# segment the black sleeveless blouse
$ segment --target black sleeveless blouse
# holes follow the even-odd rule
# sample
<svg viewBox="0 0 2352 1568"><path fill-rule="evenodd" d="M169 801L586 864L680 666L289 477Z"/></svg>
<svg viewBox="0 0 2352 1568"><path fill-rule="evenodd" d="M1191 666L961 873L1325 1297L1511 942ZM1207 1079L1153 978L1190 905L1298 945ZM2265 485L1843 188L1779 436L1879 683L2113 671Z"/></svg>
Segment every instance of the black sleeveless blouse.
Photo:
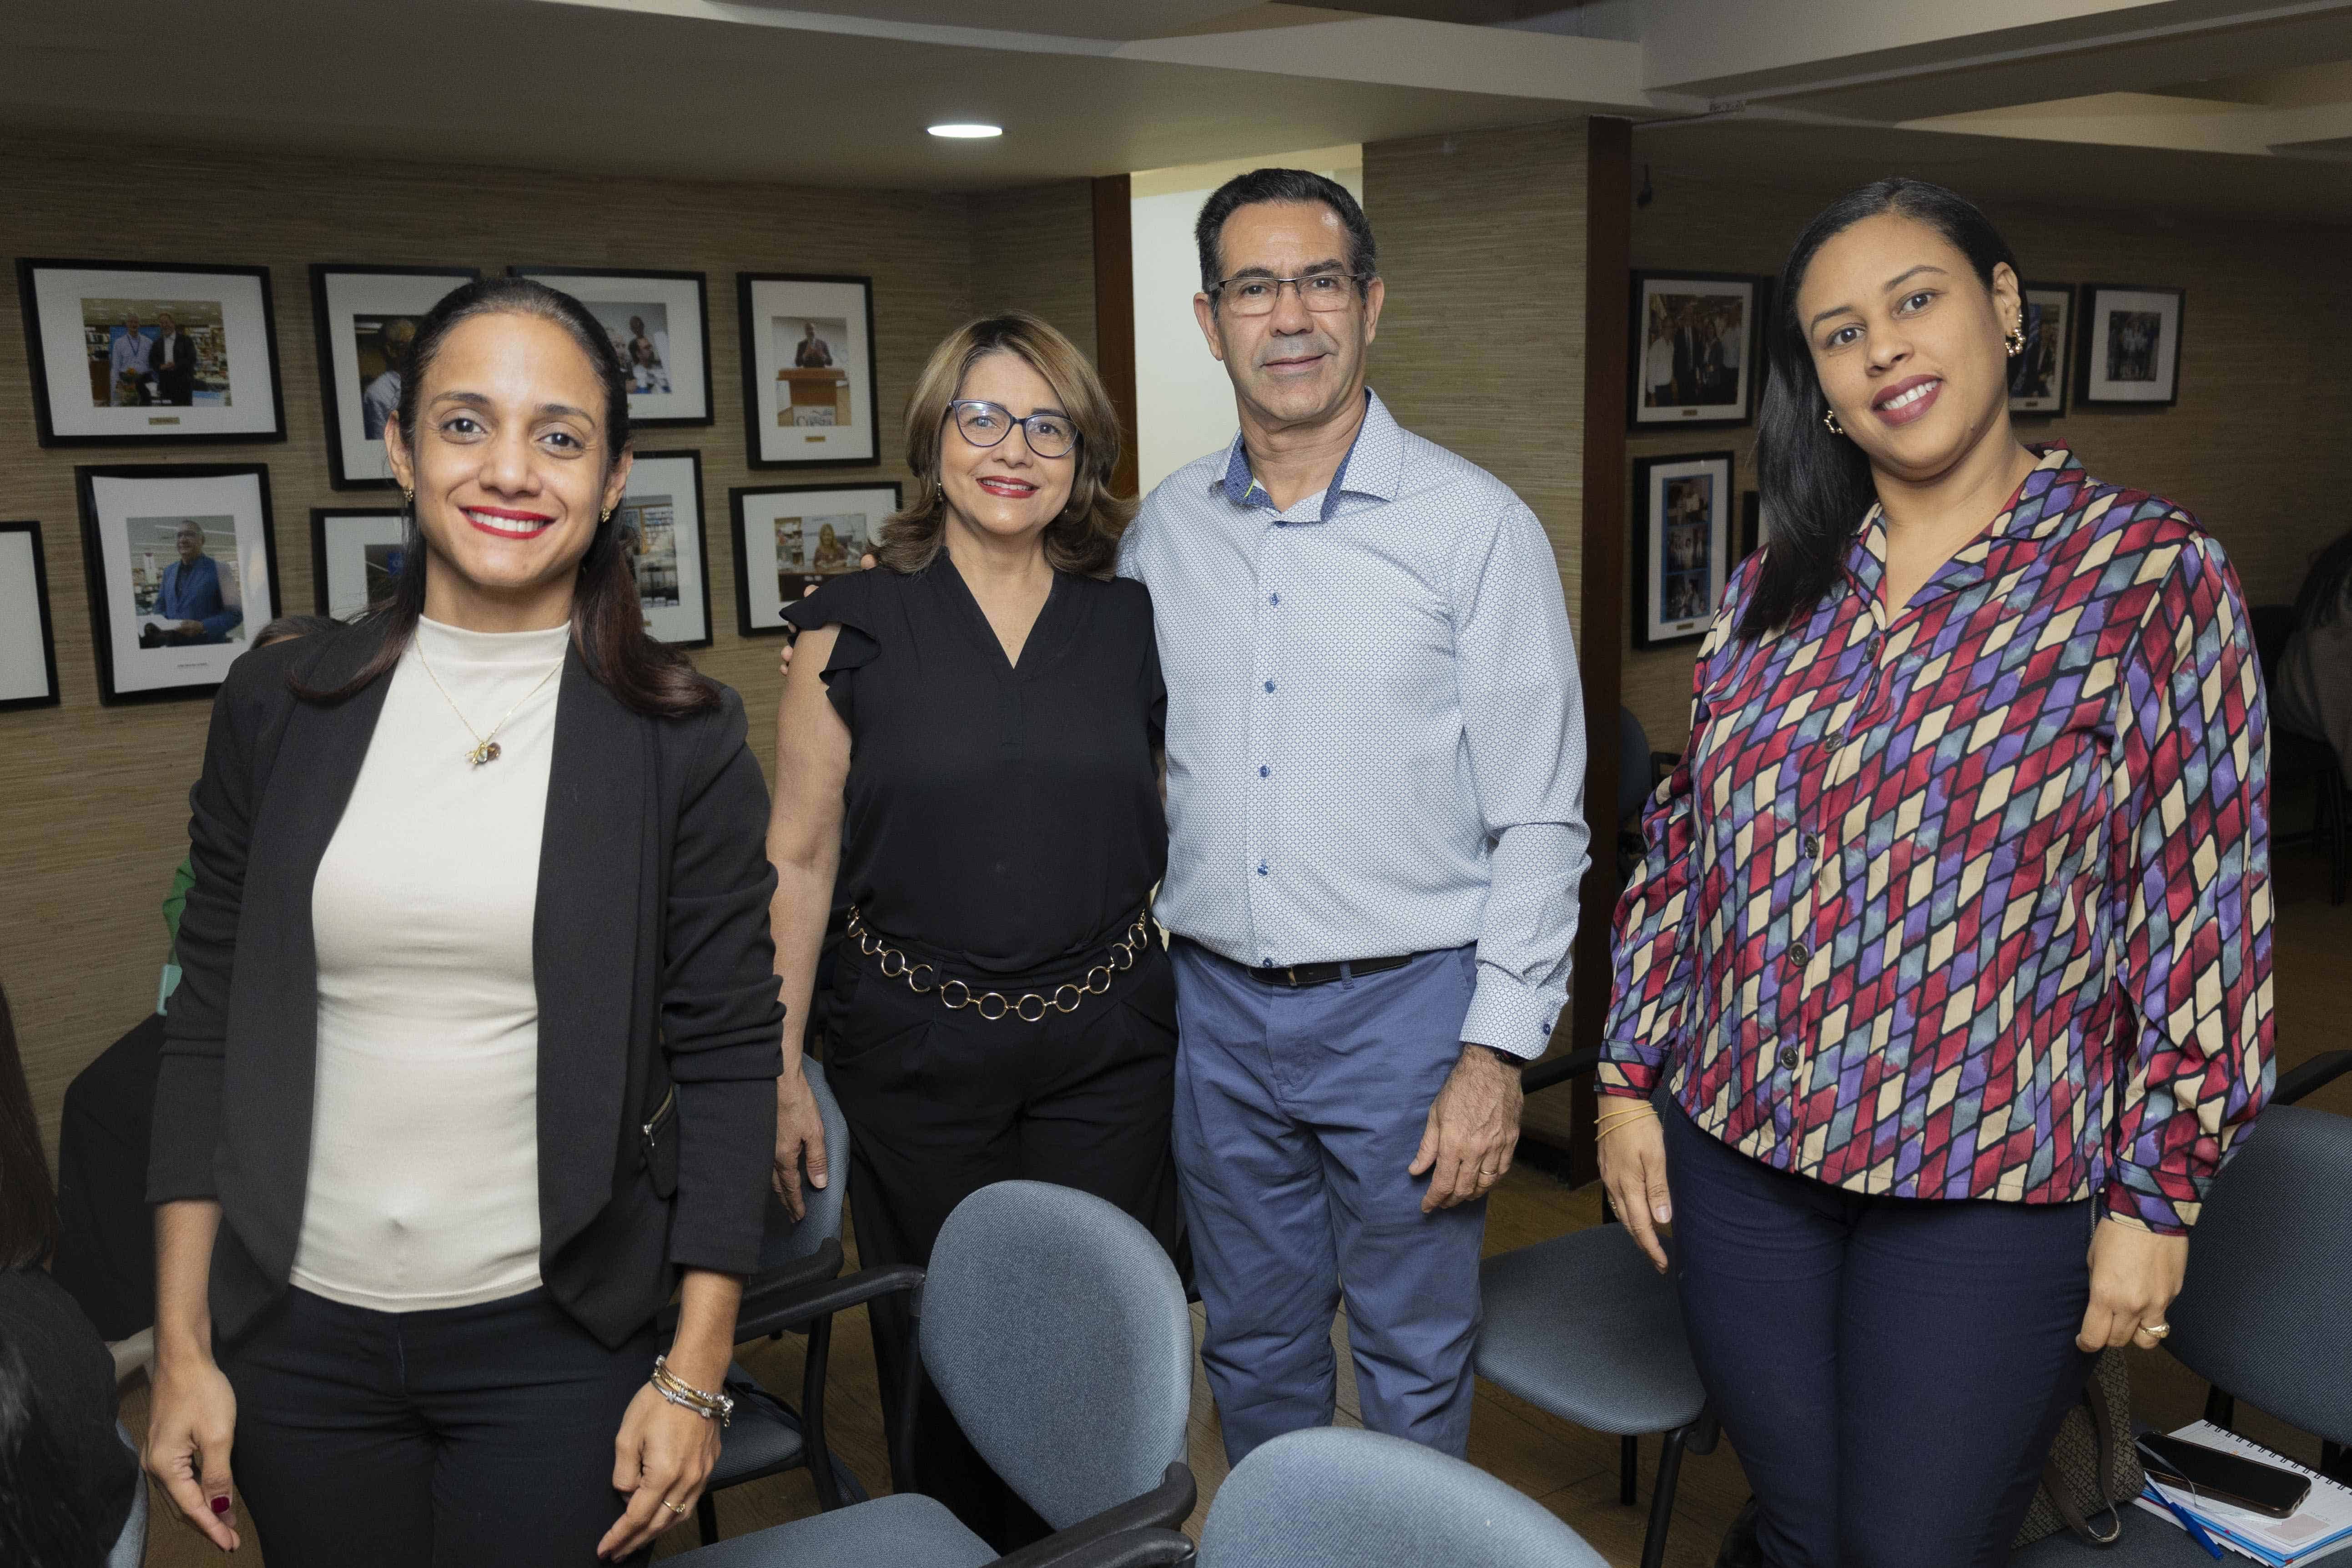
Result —
<svg viewBox="0 0 2352 1568"><path fill-rule="evenodd" d="M1166 705L1148 592L1140 583L1058 574L1015 668L945 550L914 574L878 568L842 574L783 612L796 628L841 627L823 679L852 737L844 851L835 901L854 903L872 927L992 975L1015 975L1087 956L1116 940L1166 869L1167 832L1157 777Z"/></svg>

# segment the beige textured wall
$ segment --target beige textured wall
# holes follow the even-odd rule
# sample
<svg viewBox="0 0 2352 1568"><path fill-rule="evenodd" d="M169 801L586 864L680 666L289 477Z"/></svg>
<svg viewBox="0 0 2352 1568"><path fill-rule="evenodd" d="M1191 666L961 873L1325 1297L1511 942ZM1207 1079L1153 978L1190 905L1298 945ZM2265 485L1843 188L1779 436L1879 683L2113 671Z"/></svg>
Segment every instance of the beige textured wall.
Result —
<svg viewBox="0 0 2352 1568"><path fill-rule="evenodd" d="M108 709L98 703L72 470L78 463L256 461L268 465L284 609L313 608L308 517L314 505L384 505L391 492L331 489L307 268L310 262L471 265L492 272L516 262L706 271L715 424L646 432L647 448L700 450L715 647L693 655L699 668L742 691L763 762L772 752L776 645L735 635L729 487L904 478L899 416L907 389L938 339L974 311L976 251L992 258L990 302L1037 308L1092 345L1091 235L1082 185L981 202L957 195L739 185L178 152L137 143L59 150L53 140L0 139L8 197L0 206L0 254L267 265L271 272L289 439L254 446L41 449L36 444L19 311L0 309L0 518L43 522L63 706L0 715L0 981L9 990L36 1098L51 1138L65 1084L151 1005L165 942L158 909L184 845L187 789L199 767L210 703L201 700ZM856 273L874 278L881 464L870 468L751 470L744 459L735 279L737 271Z"/></svg>
<svg viewBox="0 0 2352 1568"><path fill-rule="evenodd" d="M972 310L977 313L1010 308L1028 309L1055 326L1091 359L1097 349L1090 182L1077 179L971 197Z"/></svg>
<svg viewBox="0 0 2352 1568"><path fill-rule="evenodd" d="M2185 288L2179 404L2171 410L2084 409L2017 422L2022 440L2067 442L2095 477L2153 490L2194 511L2231 554L2252 603L2291 599L2309 556L2350 523L2339 500L2352 485L2352 293L2342 287L2348 232L2338 226L2225 223L2160 213L1990 203L1986 210L2017 252L2028 281L2077 285L2090 281ZM1655 201L1633 216L1633 267L1776 274L1798 232L1840 190L1792 182L1767 186L1688 178L1661 164L1653 169ZM1686 742L1694 646L1627 655L1624 696L1659 749L1678 749ZM1737 488L1753 489L1752 429L1636 434L1628 438L1633 458L1730 447L1738 452Z"/></svg>
<svg viewBox="0 0 2352 1568"><path fill-rule="evenodd" d="M1586 132L1580 120L1542 126L1365 145L1363 201L1376 234L1388 295L1371 358L1370 380L1404 427L1474 460L1509 485L1535 510L1551 539L1571 616L1578 604L1580 576Z"/></svg>

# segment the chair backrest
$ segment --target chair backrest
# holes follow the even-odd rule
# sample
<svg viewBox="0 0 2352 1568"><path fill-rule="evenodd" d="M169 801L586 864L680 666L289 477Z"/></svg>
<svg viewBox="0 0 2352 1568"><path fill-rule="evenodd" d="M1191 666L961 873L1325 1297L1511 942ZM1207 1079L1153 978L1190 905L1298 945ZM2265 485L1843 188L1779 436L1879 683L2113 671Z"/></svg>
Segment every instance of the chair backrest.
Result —
<svg viewBox="0 0 2352 1568"><path fill-rule="evenodd" d="M815 1252L825 1240L840 1237L852 1144L847 1122L826 1080L821 1062L803 1058L803 1067L821 1116L826 1145L828 1184L821 1190L803 1184L803 1217L795 1223L772 1191L768 1199L760 1267L762 1272L782 1267Z"/></svg>
<svg viewBox="0 0 2352 1568"><path fill-rule="evenodd" d="M1244 1458L1219 1489L1200 1538L1199 1568L1255 1568L1274 1563L1287 1568L1604 1568L1605 1561L1564 1523L1533 1500L1474 1466L1409 1441L1355 1429L1323 1427L1296 1431L1272 1440Z"/></svg>
<svg viewBox="0 0 2352 1568"><path fill-rule="evenodd" d="M2185 1364L2216 1386L2299 1428L2337 1443L2352 1443L2352 1119L2305 1107L2274 1106L2264 1111L2252 1135L2212 1183L2190 1244L2184 1289L2169 1310L2171 1352Z"/></svg>
<svg viewBox="0 0 2352 1568"><path fill-rule="evenodd" d="M1160 1246L1140 1224L1107 1201L1069 1188L1025 1180L990 1184L966 1198L948 1217L933 1247L921 1299L919 1340L925 1368L982 1458L1057 1531L1159 1487L1168 1466L1184 1458L1192 1383L1192 1323L1178 1275Z"/></svg>
<svg viewBox="0 0 2352 1568"><path fill-rule="evenodd" d="M1620 753L1617 819L1620 824L1639 812L1653 790L1651 748L1644 728L1630 709L1621 705L1620 728Z"/></svg>

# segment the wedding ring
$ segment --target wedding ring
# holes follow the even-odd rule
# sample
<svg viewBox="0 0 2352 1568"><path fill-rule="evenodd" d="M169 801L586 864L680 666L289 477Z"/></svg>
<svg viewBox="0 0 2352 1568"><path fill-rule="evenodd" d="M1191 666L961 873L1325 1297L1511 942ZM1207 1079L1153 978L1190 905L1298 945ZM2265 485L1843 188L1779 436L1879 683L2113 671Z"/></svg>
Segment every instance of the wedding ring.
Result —
<svg viewBox="0 0 2352 1568"><path fill-rule="evenodd" d="M666 1499L661 1500L663 1507L676 1514L682 1515L688 1511L687 1505Z"/></svg>
<svg viewBox="0 0 2352 1568"><path fill-rule="evenodd" d="M2171 1331L2171 1326L2168 1323L2140 1325L2137 1331L2156 1339L2162 1339Z"/></svg>

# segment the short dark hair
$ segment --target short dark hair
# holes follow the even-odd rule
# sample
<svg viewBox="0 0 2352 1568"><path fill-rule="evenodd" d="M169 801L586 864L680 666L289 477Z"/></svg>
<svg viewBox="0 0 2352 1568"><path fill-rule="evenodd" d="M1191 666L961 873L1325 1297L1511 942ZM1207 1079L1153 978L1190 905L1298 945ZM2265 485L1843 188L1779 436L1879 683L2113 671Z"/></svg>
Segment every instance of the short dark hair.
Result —
<svg viewBox="0 0 2352 1568"><path fill-rule="evenodd" d="M1212 193L1201 210L1195 228L1203 291L1213 296L1222 278L1220 247L1223 227L1233 214L1242 206L1268 203L1321 204L1337 215L1349 237L1348 271L1362 284L1378 271L1374 235L1359 202L1344 186L1323 175L1299 169L1261 168L1233 177Z"/></svg>

